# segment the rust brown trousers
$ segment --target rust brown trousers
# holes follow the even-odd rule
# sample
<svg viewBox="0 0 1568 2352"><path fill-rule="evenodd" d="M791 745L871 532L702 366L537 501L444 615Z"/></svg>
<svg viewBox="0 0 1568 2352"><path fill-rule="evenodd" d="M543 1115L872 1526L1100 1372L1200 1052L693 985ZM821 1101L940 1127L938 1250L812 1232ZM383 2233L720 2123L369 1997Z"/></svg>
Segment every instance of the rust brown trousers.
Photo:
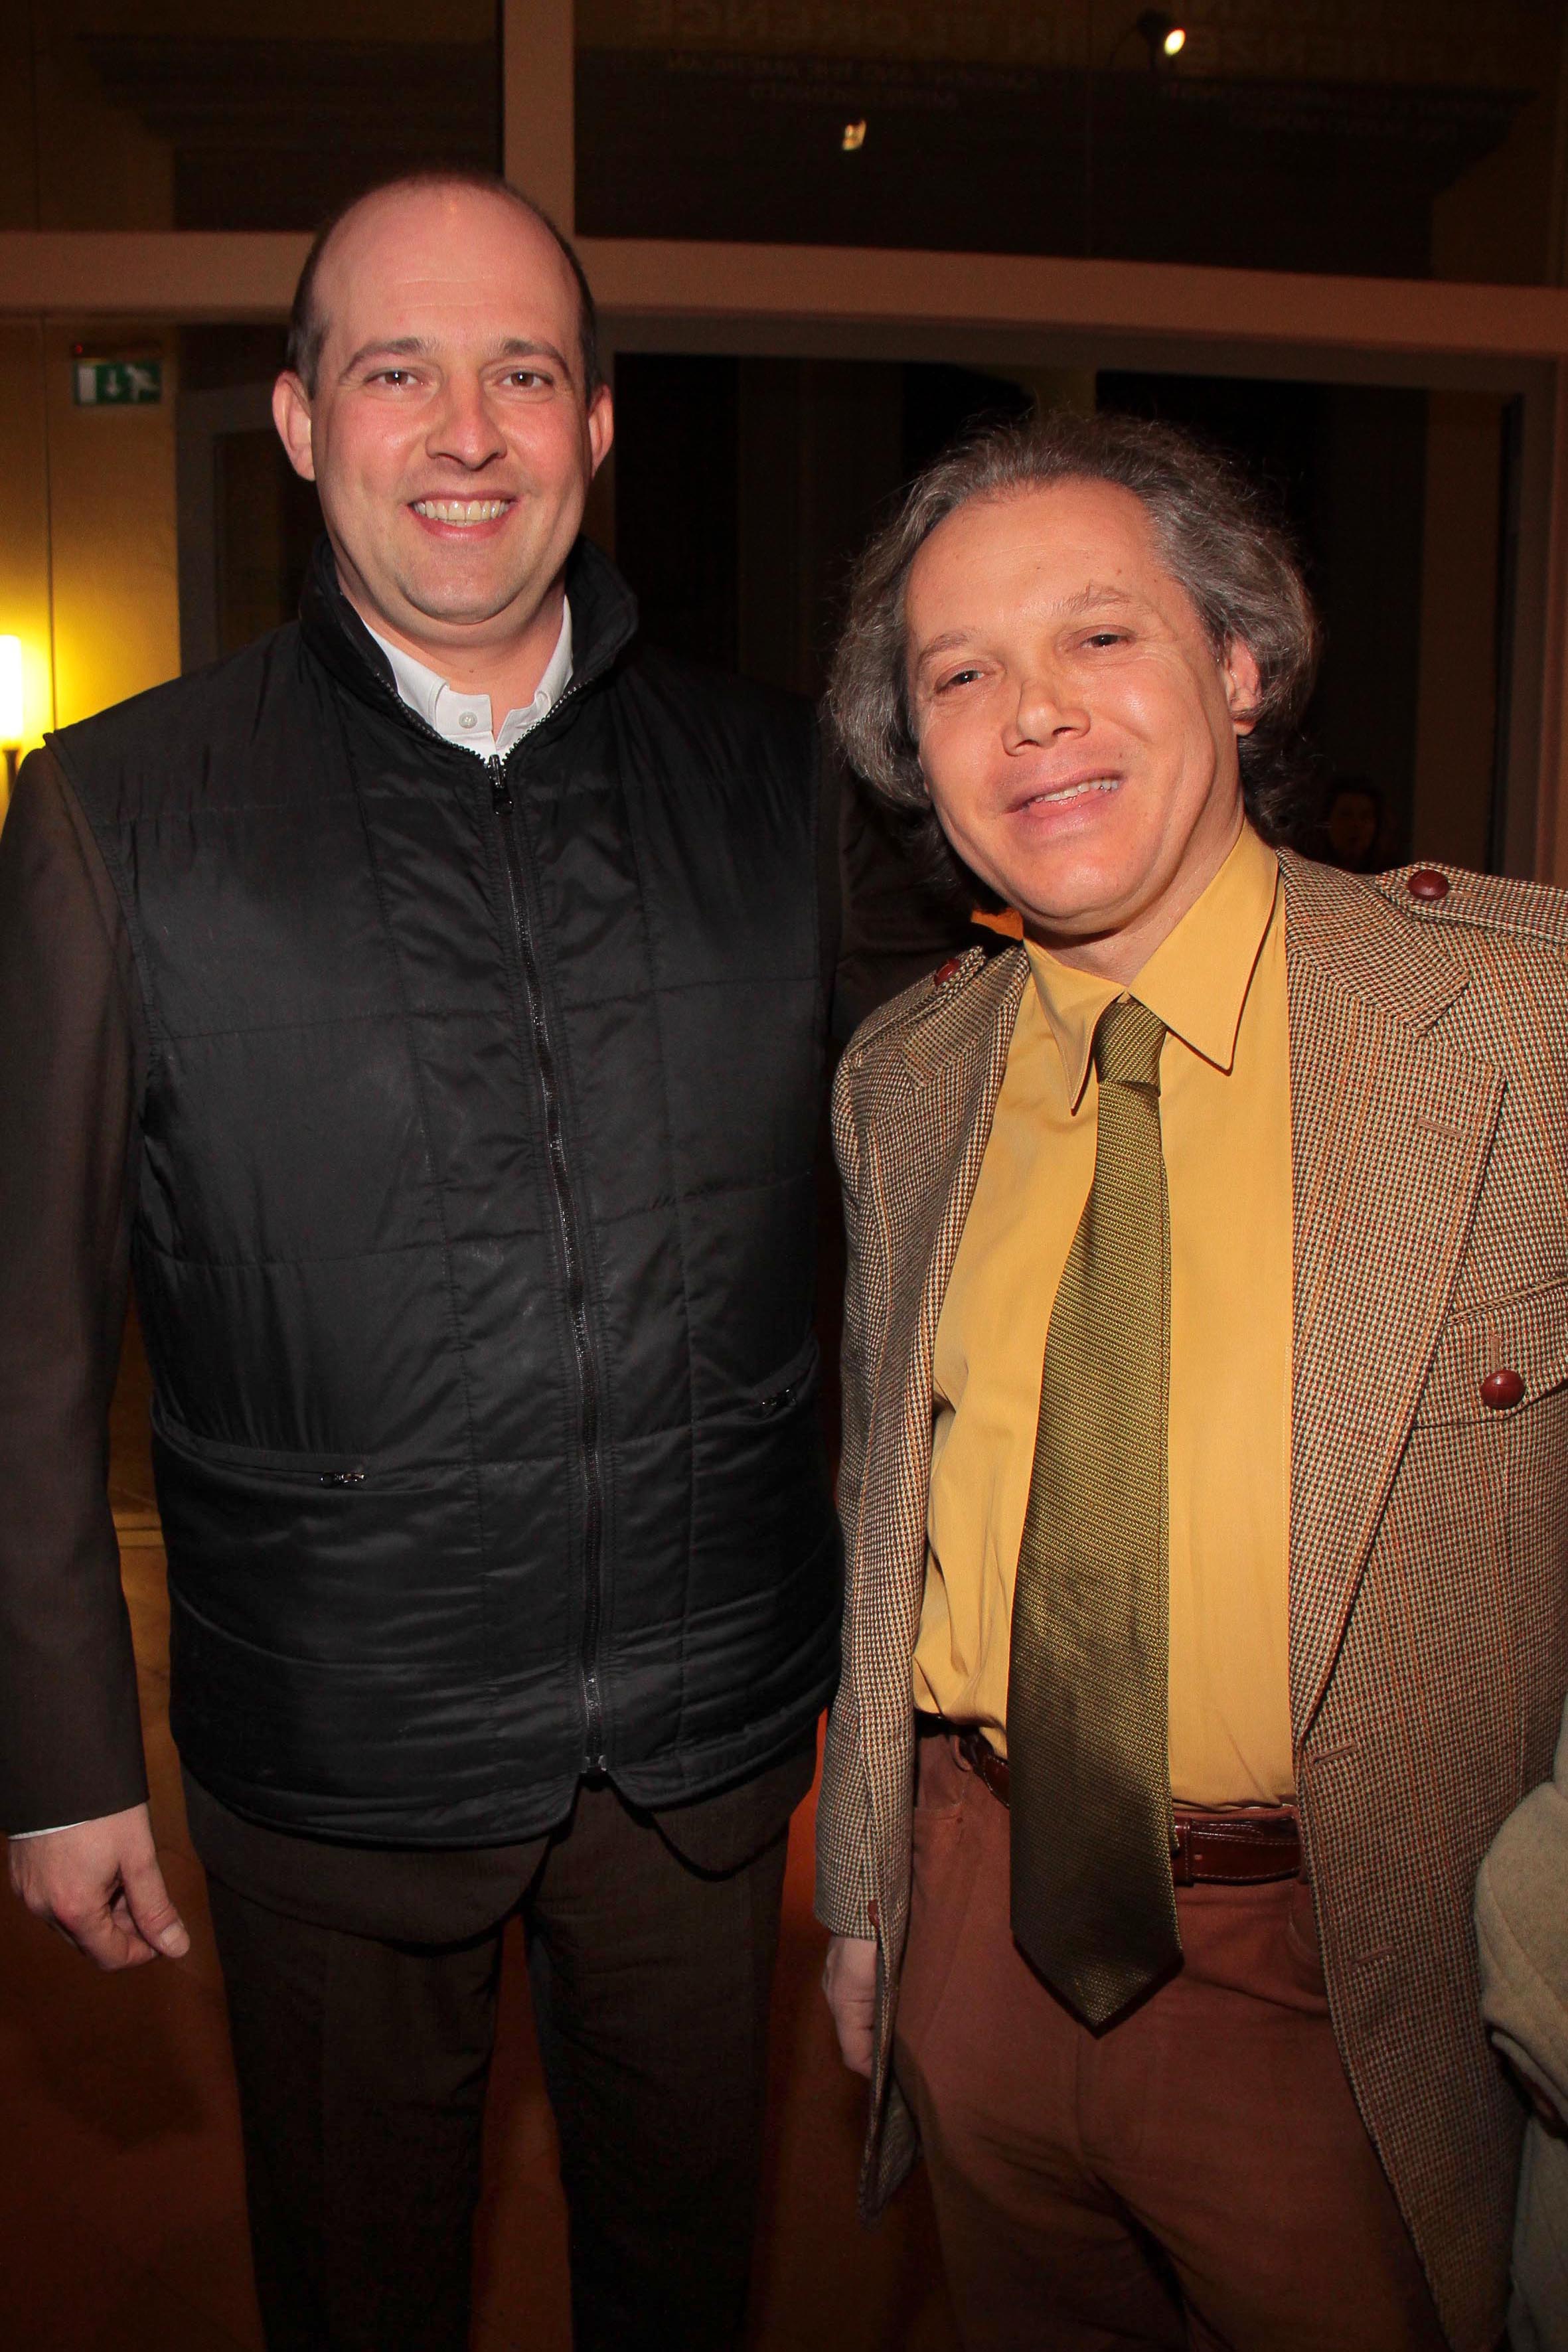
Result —
<svg viewBox="0 0 1568 2352"><path fill-rule="evenodd" d="M1367 882L1284 855L1293 1133L1294 1346L1290 1556L1290 1698L1297 1780L1335 2035L1357 2102L1423 2263L1455 2352L1490 2352L1502 2331L1522 2109L1489 2046L1480 2020L1471 1905L1478 1864L1503 1818L1550 1769L1568 1668L1568 895L1447 870L1444 896L1402 873ZM910 1668L923 1590L935 1326L988 1136L1028 961L1016 947L917 985L863 1024L840 1066L834 1117L850 1244L844 1370L847 1591L842 1683L831 1722L818 1820L818 1912L832 1930L878 1939L879 1994L862 2206L878 2210L914 2158L914 2131L890 2071L893 2017L909 1914L914 1727Z"/></svg>

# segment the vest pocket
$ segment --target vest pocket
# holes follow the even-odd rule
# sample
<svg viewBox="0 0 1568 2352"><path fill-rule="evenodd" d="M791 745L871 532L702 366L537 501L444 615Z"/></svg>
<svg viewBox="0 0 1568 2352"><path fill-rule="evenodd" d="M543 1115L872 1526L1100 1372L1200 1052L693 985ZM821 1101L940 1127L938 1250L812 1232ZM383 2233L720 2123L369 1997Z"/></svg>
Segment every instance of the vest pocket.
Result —
<svg viewBox="0 0 1568 2352"><path fill-rule="evenodd" d="M372 1456L252 1448L205 1437L176 1422L154 1404L151 1416L155 1439L188 1462L216 1471L230 1470L258 1480L342 1489L363 1486L374 1475Z"/></svg>
<svg viewBox="0 0 1568 2352"><path fill-rule="evenodd" d="M739 1409L747 1419L763 1424L782 1419L814 1398L820 1381L820 1352L814 1334L799 1350L765 1382L742 1393Z"/></svg>
<svg viewBox="0 0 1568 2352"><path fill-rule="evenodd" d="M241 1447L173 1425L165 1414L154 1427L154 1469L169 1566L174 1654L181 1664L182 1721L207 1708L199 1685L217 1674L217 1656L250 1655L262 1682L276 1681L276 1737L289 1747L290 1676L320 1673L342 1678L342 1691L368 1691L388 1679L437 1693L482 1685L489 1672L484 1574L470 1474L464 1465L400 1465L369 1456Z"/></svg>

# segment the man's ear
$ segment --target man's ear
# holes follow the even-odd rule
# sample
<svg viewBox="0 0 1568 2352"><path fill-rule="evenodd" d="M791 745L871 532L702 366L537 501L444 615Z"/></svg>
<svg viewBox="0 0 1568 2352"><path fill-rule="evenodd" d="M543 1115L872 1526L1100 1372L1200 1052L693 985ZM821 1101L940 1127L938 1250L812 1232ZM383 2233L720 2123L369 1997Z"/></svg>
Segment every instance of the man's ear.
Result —
<svg viewBox="0 0 1568 2352"><path fill-rule="evenodd" d="M292 370L282 372L275 383L272 397L272 413L275 425L293 469L305 479L316 479L310 398L302 381Z"/></svg>
<svg viewBox="0 0 1568 2352"><path fill-rule="evenodd" d="M1241 639L1232 639L1220 669L1226 689L1227 708L1237 735L1250 734L1257 720L1261 688L1260 669L1250 647Z"/></svg>
<svg viewBox="0 0 1568 2352"><path fill-rule="evenodd" d="M596 390L587 410L587 431L593 474L596 475L612 446L614 436L614 417L613 398L608 384L601 383Z"/></svg>

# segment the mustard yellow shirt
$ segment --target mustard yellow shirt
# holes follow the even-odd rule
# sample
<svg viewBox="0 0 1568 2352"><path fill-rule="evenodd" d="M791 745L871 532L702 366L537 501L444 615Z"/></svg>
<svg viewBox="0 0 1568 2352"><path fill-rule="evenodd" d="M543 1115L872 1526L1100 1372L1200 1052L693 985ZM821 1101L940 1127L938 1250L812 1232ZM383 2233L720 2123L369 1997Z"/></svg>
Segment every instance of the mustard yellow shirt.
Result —
<svg viewBox="0 0 1568 2352"><path fill-rule="evenodd" d="M1274 854L1247 827L1215 878L1128 989L1166 1024L1160 1109L1170 1209L1172 1274L1168 1465L1170 1605L1169 1752L1173 1796L1196 1805L1278 1801L1293 1790L1288 1677L1288 1566L1292 1346L1290 1104L1283 898ZM1045 1339L1057 1289L1093 1179L1099 1097L1090 1052L1098 1017L1121 989L1029 946L1034 985L1024 991L984 1160L941 1313L933 1363L936 1416L928 1524L928 1572L913 1672L916 1706L983 1728L1004 1753L1012 1594L1032 1467Z"/></svg>

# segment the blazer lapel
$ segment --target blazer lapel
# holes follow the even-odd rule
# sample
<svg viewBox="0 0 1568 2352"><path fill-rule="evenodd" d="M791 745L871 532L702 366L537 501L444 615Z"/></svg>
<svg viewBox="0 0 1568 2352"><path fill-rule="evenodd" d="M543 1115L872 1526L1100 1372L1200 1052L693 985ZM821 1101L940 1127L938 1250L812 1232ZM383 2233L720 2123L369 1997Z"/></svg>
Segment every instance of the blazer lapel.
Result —
<svg viewBox="0 0 1568 2352"><path fill-rule="evenodd" d="M1027 955L1021 950L987 959L976 951L902 1048L903 1069L889 1083L906 1089L902 1101L883 1097L875 1125L887 1150L869 1172L879 1203L876 1220L888 1254L889 1315L866 1459L890 1474L869 1483L859 1512L858 1553L875 1561L879 1609L858 1613L868 1643L857 1668L865 1688L889 1662L906 1694L925 1581L927 1501L933 1421L932 1361L938 1318L978 1178L1005 1068L1016 1012L1028 972ZM891 1800L871 1775L873 1807L881 1815Z"/></svg>
<svg viewBox="0 0 1568 2352"><path fill-rule="evenodd" d="M905 1263L921 1275L896 1302L889 1335L892 1360L902 1342L910 1344L906 1377L929 1410L936 1324L982 1164L1006 1066L1018 1005L1029 968L1022 950L982 967L964 1006L966 1034L939 1056L931 1055L927 1037L911 1040L904 1051L911 1079L909 1118L931 1157L931 1183L922 1186L919 1226L907 1236Z"/></svg>
<svg viewBox="0 0 1568 2352"><path fill-rule="evenodd" d="M1290 1526L1290 1669L1293 1734L1300 1748L1325 1690L1452 1293L1502 1100L1501 1074L1458 1054L1430 1032L1466 984L1465 971L1436 932L1413 933L1370 887L1284 856L1293 1138L1294 1349Z"/></svg>

